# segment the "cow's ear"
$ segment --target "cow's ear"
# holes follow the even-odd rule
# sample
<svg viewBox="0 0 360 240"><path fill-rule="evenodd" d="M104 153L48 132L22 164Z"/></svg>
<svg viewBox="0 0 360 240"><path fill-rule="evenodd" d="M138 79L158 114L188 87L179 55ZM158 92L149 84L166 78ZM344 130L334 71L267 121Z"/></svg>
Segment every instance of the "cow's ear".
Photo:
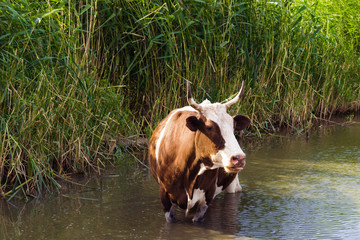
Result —
<svg viewBox="0 0 360 240"><path fill-rule="evenodd" d="M250 121L251 122L249 118L243 115L239 115L241 114L233 116L234 122L234 130L239 131L240 131L246 128L250 125Z"/></svg>
<svg viewBox="0 0 360 240"><path fill-rule="evenodd" d="M201 128L201 127L203 124L202 120L201 120L194 116L191 116L186 119L186 126L192 131L196 131Z"/></svg>

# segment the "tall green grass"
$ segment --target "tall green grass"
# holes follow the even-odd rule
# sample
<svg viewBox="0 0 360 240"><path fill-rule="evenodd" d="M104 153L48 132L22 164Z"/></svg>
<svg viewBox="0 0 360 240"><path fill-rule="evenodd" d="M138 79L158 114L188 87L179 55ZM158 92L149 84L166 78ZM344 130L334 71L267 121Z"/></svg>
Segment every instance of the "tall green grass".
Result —
<svg viewBox="0 0 360 240"><path fill-rule="evenodd" d="M119 138L144 136L149 137L155 126L171 109L185 105L185 79L192 81L197 102L207 98L213 101L221 101L237 92L243 79L246 84L246 91L241 103L231 111L248 114L252 120L252 131L259 135L263 132L277 131L279 127L286 126L298 132L309 127L315 118L329 118L334 114L359 110L360 22L360 3L354 0L344 1L325 0L321 1L237 1L229 0L211 1L207 0L157 1L103 1L91 0L57 1L13 1L7 0L0 3L0 149L0 171L1 181L0 194L9 199L21 191L24 196L35 195L47 188L58 187L57 177L72 172L82 173L91 170L99 171L107 164L121 161L122 153L125 147Z"/></svg>

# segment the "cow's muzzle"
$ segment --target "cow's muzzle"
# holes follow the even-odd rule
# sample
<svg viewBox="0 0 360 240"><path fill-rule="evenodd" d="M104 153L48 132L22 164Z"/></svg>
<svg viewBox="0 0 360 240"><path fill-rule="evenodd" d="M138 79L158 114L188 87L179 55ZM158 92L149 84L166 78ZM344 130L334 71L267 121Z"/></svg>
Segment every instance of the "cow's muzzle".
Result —
<svg viewBox="0 0 360 240"><path fill-rule="evenodd" d="M230 160L231 165L225 168L229 172L237 172L242 171L246 163L246 156L244 155L235 155L231 157L231 162Z"/></svg>

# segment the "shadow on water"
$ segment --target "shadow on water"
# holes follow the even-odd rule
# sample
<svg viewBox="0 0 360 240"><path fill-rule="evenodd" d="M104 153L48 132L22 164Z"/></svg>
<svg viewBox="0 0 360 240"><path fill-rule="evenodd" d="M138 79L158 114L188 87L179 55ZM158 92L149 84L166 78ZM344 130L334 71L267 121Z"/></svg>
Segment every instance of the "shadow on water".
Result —
<svg viewBox="0 0 360 240"><path fill-rule="evenodd" d="M203 223L193 224L190 218L185 218L182 210L177 212L180 221L175 224L166 224L161 208L158 191L158 185L147 171L138 171L136 175L130 168L127 172L122 169L113 170L112 174L98 178L88 178L85 186L64 185L64 190L59 194L54 194L35 200L24 206L19 205L15 206L0 202L0 239L215 239L357 239L360 234L360 125L346 127L333 127L321 129L307 138L303 137L293 138L269 138L260 143L245 143L244 148L247 153L247 166L239 176L244 191L240 194L222 194L213 201L206 215Z"/></svg>

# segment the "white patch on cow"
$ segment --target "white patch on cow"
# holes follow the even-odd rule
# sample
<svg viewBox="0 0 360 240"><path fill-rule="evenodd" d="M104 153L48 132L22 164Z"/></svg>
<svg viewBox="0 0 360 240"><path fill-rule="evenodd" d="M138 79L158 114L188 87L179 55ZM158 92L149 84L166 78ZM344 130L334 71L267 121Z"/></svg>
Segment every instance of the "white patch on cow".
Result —
<svg viewBox="0 0 360 240"><path fill-rule="evenodd" d="M213 162L221 164L220 167L225 167L226 171L228 169L226 167L231 167L231 157L235 155L241 155L246 156L240 147L238 142L235 137L234 132L234 121L232 117L226 112L226 108L223 104L217 103L211 104L207 99L201 103L202 109L202 114L208 119L213 121L218 124L221 134L225 141L225 148L219 151L214 155L211 156Z"/></svg>
<svg viewBox="0 0 360 240"><path fill-rule="evenodd" d="M242 188L239 182L238 175L239 174L237 174L233 181L231 183L225 190L227 193L232 193L239 192L243 189Z"/></svg>
<svg viewBox="0 0 360 240"><path fill-rule="evenodd" d="M202 163L200 165L200 169L197 175L198 175L198 176L203 174L207 169L205 165Z"/></svg>
<svg viewBox="0 0 360 240"><path fill-rule="evenodd" d="M199 202L200 206L201 205L205 204L205 192L202 190L198 189L194 189L192 198L190 199L189 195L187 192L188 200L186 214L187 216L191 208L192 208L196 205L195 204Z"/></svg>
<svg viewBox="0 0 360 240"><path fill-rule="evenodd" d="M186 106L186 107L181 108L173 111L173 112L169 117L164 127L161 131L158 139L157 139L155 152L156 162L158 162L159 157L159 153L160 145L163 139L165 134L166 128L168 124L171 120L171 119L177 112L182 111L190 111L199 112L190 106Z"/></svg>

